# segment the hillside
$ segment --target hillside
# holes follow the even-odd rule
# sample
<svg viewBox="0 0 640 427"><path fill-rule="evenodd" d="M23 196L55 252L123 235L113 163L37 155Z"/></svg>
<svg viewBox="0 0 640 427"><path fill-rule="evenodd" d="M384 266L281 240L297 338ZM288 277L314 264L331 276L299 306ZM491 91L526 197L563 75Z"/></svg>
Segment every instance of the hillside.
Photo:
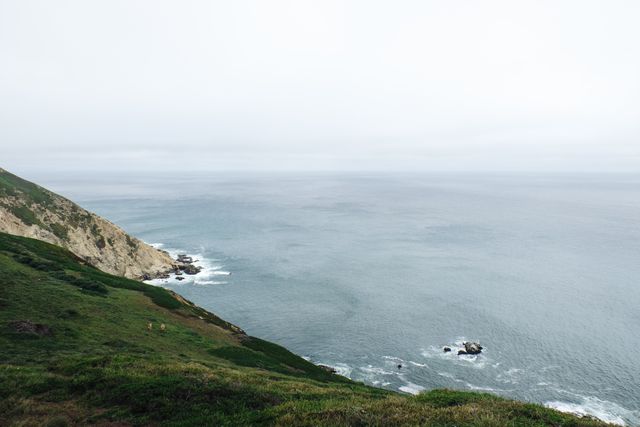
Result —
<svg viewBox="0 0 640 427"><path fill-rule="evenodd" d="M171 269L175 262L168 254L158 250L127 234L121 229L108 221L83 209L69 200L28 181L22 179L0 168L0 232L39 239L66 248L90 264L106 272L117 275L134 279L138 279L145 275L156 276Z"/></svg>
<svg viewBox="0 0 640 427"><path fill-rule="evenodd" d="M144 425L198 426L207 425L402 425L475 426L602 426L598 421L578 418L536 405L507 400L488 394L442 390L431 391L417 396L409 396L366 386L327 372L277 345L246 335L242 330L164 289L107 274L85 264L68 251L41 241L0 233L0 426L41 426L92 425L111 426Z"/></svg>

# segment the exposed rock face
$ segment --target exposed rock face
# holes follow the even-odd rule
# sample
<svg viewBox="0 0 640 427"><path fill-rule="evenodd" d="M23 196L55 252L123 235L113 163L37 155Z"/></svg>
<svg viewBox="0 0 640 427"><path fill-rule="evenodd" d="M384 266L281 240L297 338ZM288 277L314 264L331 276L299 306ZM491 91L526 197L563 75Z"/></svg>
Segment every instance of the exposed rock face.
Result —
<svg viewBox="0 0 640 427"><path fill-rule="evenodd" d="M326 371L327 372L334 374L338 373L337 372L335 368L325 365L319 364L318 367Z"/></svg>
<svg viewBox="0 0 640 427"><path fill-rule="evenodd" d="M181 270L186 274L190 275L194 275L200 272L201 268L192 264L185 264L179 266L180 270Z"/></svg>
<svg viewBox="0 0 640 427"><path fill-rule="evenodd" d="M135 279L158 276L173 269L176 263L167 253L156 249L129 235L112 223L84 209L67 199L0 169L0 231L16 235L38 239L66 248L90 264L108 273Z"/></svg>

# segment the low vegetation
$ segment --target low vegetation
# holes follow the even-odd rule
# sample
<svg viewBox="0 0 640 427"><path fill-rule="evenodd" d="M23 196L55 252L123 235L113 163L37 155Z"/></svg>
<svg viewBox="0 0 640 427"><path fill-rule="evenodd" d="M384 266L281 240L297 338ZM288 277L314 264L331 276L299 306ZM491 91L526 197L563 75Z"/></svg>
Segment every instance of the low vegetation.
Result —
<svg viewBox="0 0 640 427"><path fill-rule="evenodd" d="M603 424L595 420L578 418L536 405L506 400L493 395L449 390L435 390L413 397L367 386L327 372L275 344L245 335L242 330L164 289L109 275L84 264L69 252L43 242L0 233L0 426L135 425L201 426L206 425L383 425L490 426L599 426Z"/></svg>

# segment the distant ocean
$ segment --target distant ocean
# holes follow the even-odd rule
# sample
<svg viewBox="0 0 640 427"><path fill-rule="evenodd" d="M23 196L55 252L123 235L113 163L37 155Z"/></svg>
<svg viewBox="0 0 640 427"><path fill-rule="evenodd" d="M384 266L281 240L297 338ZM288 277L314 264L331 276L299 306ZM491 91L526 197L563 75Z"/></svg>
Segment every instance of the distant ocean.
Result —
<svg viewBox="0 0 640 427"><path fill-rule="evenodd" d="M30 177L105 217L144 240L175 252L193 254L206 269L199 275L183 281L156 281L245 329L250 334L274 341L317 363L331 365L350 378L389 389L412 393L438 387L484 391L598 417L617 424L640 425L640 175L425 175L359 174L344 175L242 174L157 174L150 176L44 176ZM463 340L477 340L486 348L480 356L456 356L455 349ZM454 347L453 353L443 353L445 344Z"/></svg>

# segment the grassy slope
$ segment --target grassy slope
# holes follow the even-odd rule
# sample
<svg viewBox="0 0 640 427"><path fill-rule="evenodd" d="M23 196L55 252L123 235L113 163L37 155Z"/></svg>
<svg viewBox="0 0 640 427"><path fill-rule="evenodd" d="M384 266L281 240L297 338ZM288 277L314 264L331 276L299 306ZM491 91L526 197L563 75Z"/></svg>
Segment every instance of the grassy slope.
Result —
<svg viewBox="0 0 640 427"><path fill-rule="evenodd" d="M486 394L440 390L413 397L365 386L326 372L274 344L246 336L241 330L163 289L108 275L81 263L70 252L42 242L0 233L0 425L194 425L280 424L285 425L397 425L401 424L515 426L593 426L602 424L592 420L580 419L535 405L510 401ZM29 320L51 326L53 336L20 335L8 326L15 320ZM168 326L164 333L157 328L161 322ZM146 326L150 320L156 327L149 332Z"/></svg>

